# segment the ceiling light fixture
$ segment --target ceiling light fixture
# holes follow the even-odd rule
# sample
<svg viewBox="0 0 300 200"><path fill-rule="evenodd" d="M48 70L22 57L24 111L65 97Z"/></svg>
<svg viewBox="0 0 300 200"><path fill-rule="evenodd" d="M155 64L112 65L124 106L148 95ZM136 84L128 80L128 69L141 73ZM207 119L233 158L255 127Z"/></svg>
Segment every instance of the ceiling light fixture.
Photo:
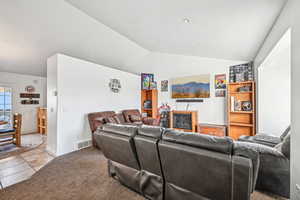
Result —
<svg viewBox="0 0 300 200"><path fill-rule="evenodd" d="M186 18L183 18L183 22L186 23L190 23L191 22L190 19Z"/></svg>

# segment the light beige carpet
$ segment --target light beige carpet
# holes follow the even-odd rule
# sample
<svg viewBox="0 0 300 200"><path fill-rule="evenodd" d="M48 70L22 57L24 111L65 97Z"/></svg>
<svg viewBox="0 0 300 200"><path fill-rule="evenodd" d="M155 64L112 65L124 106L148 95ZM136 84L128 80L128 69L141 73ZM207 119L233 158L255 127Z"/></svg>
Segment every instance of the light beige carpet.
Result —
<svg viewBox="0 0 300 200"><path fill-rule="evenodd" d="M28 180L4 189L0 191L0 199L11 200L81 200L144 200L143 197L123 186L117 181L108 176L107 169L106 160L100 151L93 148L86 149L56 158L35 174ZM273 200L274 198L256 191L251 200Z"/></svg>

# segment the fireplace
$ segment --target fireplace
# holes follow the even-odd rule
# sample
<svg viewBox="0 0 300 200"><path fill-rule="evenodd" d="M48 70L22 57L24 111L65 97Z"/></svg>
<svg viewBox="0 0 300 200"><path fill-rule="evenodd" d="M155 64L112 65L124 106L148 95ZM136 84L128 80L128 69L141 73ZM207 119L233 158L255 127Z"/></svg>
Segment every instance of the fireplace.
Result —
<svg viewBox="0 0 300 200"><path fill-rule="evenodd" d="M170 114L170 127L175 129L182 130L188 132L195 132L197 131L197 127L198 119L197 120L198 115L197 111L171 111Z"/></svg>

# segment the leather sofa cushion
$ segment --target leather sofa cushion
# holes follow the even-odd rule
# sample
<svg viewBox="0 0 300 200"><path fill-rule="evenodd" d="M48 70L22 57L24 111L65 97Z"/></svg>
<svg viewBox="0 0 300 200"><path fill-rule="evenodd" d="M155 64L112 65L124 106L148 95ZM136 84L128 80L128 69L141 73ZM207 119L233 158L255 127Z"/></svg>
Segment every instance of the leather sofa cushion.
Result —
<svg viewBox="0 0 300 200"><path fill-rule="evenodd" d="M220 137L207 135L196 133L190 133L169 129L167 129L161 138L165 141L188 145L196 147L214 151L223 153L228 154L232 154L233 142L232 138L226 137Z"/></svg>
<svg viewBox="0 0 300 200"><path fill-rule="evenodd" d="M164 130L164 128L156 126L142 125L143 126L139 127L138 131L138 135L160 139Z"/></svg>
<svg viewBox="0 0 300 200"><path fill-rule="evenodd" d="M96 131L98 127L101 127L104 123L101 121L99 121L99 118L103 118L104 120L106 118L115 116L115 112L113 111L107 111L103 112L98 112L90 113L88 114L88 118L90 126L92 133ZM96 119L98 120L95 120Z"/></svg>
<svg viewBox="0 0 300 200"><path fill-rule="evenodd" d="M103 125L102 130L108 132L112 132L112 133L121 135L129 137L134 137L136 135L137 131L137 126L133 125L115 124L110 123Z"/></svg>
<svg viewBox="0 0 300 200"><path fill-rule="evenodd" d="M122 113L117 113L116 115L116 119L117 117L120 122L120 124L124 124L125 123L125 119Z"/></svg>
<svg viewBox="0 0 300 200"><path fill-rule="evenodd" d="M134 115L141 116L140 111L137 109L130 109L128 110L124 110L122 111L125 121L125 122L129 123L132 122L130 118L130 115Z"/></svg>
<svg viewBox="0 0 300 200"><path fill-rule="evenodd" d="M95 133L95 138L98 144L101 148L103 153L106 158L119 163L135 169L140 170L140 167L138 161L137 155L135 150L133 138L121 135L119 135L112 133L101 131L99 129L99 131Z"/></svg>

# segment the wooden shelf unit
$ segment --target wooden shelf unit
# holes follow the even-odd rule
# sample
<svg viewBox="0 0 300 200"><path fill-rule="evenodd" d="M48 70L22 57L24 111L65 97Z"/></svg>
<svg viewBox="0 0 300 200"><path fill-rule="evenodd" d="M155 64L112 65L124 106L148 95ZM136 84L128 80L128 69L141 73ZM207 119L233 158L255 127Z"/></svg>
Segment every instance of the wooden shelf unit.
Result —
<svg viewBox="0 0 300 200"><path fill-rule="evenodd" d="M143 113L147 113L147 115L148 117L157 118L158 114L158 91L155 89L151 90L142 90L141 93L141 112ZM151 108L144 108L144 102L147 101L151 101Z"/></svg>
<svg viewBox="0 0 300 200"><path fill-rule="evenodd" d="M47 108L38 108L37 115L37 125L38 133L45 134L47 134Z"/></svg>
<svg viewBox="0 0 300 200"><path fill-rule="evenodd" d="M233 83L229 83L227 86L227 108L228 130L228 136L236 140L241 136L244 135L252 136L256 134L256 93L255 82L253 81L249 81L247 82ZM252 110L250 111L233 111L231 107L232 106L231 97L235 97L235 100L244 101L250 101L252 105ZM239 88L244 86L249 86L251 87L251 91L247 92L239 92L238 89Z"/></svg>

